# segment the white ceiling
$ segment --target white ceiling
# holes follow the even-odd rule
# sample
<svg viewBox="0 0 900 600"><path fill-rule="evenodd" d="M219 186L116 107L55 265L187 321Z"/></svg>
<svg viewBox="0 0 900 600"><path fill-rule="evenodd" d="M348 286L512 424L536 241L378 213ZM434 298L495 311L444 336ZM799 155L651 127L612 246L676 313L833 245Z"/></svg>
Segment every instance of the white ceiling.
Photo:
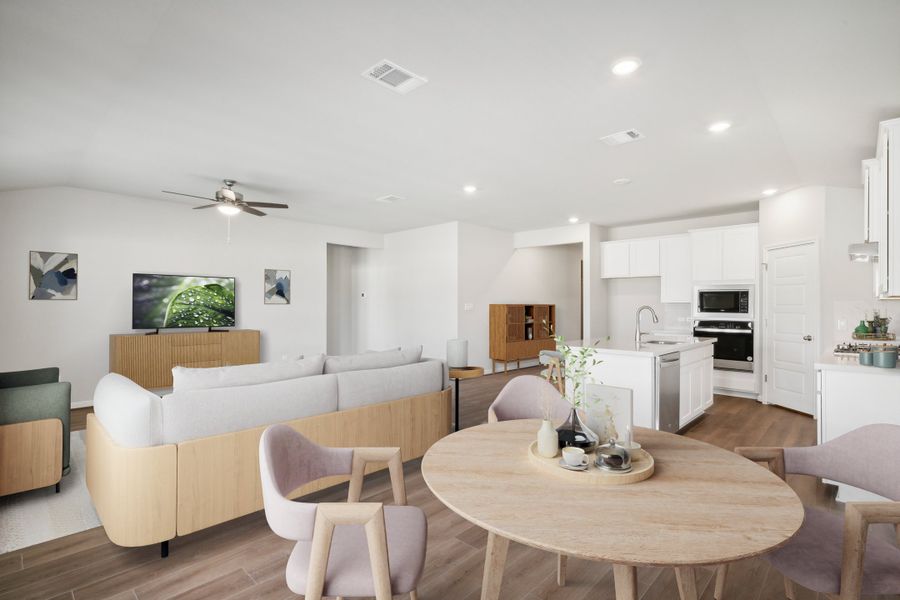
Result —
<svg viewBox="0 0 900 600"><path fill-rule="evenodd" d="M248 200L288 202L290 218L386 232L456 219L509 230L563 225L572 214L603 225L744 209L757 200L763 188L814 184L858 186L859 160L873 155L877 121L900 116L900 3L895 0L667 0L622 2L570 0L564 2L391 0L373 1L5 0L0 4L0 189L64 184L169 201L162 188L211 195L222 177L238 179ZM429 83L404 97L362 78L359 73L384 57L429 79ZM640 56L644 67L626 80L611 75L610 63L626 54ZM606 147L598 138L634 126L648 138L622 147ZM733 120L733 129L716 137L705 130L710 121ZM391 206L373 200L389 193L406 199ZM469 182L482 188L472 197L460 191ZM629 186L611 184L619 176L634 180Z"/></svg>

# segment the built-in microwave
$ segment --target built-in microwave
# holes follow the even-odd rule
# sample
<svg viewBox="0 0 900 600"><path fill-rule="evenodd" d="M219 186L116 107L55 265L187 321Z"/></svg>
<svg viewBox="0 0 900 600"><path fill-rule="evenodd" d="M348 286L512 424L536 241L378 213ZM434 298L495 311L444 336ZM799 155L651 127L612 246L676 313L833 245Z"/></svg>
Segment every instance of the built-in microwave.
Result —
<svg viewBox="0 0 900 600"><path fill-rule="evenodd" d="M746 288L697 288L696 295L695 316L703 318L753 319L753 307L751 289Z"/></svg>

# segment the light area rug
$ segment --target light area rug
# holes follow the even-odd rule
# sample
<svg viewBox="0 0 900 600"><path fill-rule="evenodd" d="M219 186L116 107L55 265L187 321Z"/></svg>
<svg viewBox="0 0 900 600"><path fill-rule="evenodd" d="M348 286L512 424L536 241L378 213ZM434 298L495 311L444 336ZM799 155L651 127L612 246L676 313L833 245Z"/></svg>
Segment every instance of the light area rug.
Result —
<svg viewBox="0 0 900 600"><path fill-rule="evenodd" d="M72 432L70 443L70 473L62 478L60 494L56 494L52 486L0 498L0 554L16 550L99 526L100 522L92 504L86 485L85 476L86 455L84 437L85 431Z"/></svg>

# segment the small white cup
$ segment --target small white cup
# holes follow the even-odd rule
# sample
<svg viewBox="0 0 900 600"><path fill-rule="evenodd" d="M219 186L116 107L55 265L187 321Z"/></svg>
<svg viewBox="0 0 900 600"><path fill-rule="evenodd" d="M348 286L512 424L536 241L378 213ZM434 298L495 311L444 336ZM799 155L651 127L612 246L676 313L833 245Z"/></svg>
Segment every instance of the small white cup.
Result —
<svg viewBox="0 0 900 600"><path fill-rule="evenodd" d="M583 465L585 461L585 451L580 448L569 446L562 449L562 455L565 462L568 466L575 467Z"/></svg>

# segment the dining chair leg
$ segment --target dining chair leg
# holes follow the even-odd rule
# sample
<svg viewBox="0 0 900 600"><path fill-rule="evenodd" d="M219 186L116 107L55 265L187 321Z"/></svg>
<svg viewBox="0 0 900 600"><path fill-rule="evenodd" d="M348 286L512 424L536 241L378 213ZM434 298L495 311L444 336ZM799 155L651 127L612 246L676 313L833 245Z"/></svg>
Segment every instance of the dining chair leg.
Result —
<svg viewBox="0 0 900 600"><path fill-rule="evenodd" d="M714 593L714 600L722 600L724 595L724 591L729 565L727 563L718 566L716 570L716 579Z"/></svg>
<svg viewBox="0 0 900 600"><path fill-rule="evenodd" d="M613 564L615 591L615 596L616 600L638 600L637 589L637 584L636 569L634 566Z"/></svg>
<svg viewBox="0 0 900 600"><path fill-rule="evenodd" d="M676 579L681 600L698 600L698 594L697 590L695 572L692 567L675 567Z"/></svg>
<svg viewBox="0 0 900 600"><path fill-rule="evenodd" d="M482 587L481 600L498 600L500 592L507 554L509 544L509 540L490 531L488 537Z"/></svg>
<svg viewBox="0 0 900 600"><path fill-rule="evenodd" d="M795 600L796 597L794 585L794 582L786 576L784 576L784 586L785 596L787 600Z"/></svg>
<svg viewBox="0 0 900 600"><path fill-rule="evenodd" d="M567 566L567 556L562 554L557 554L557 580L558 586L563 587L566 585Z"/></svg>

